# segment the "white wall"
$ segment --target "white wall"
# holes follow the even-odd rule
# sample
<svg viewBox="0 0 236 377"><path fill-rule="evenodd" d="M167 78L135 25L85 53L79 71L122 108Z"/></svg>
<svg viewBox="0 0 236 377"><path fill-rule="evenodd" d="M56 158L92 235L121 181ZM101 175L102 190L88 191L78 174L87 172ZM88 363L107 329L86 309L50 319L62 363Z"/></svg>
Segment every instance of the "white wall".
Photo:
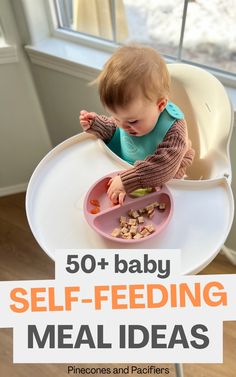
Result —
<svg viewBox="0 0 236 377"><path fill-rule="evenodd" d="M67 138L82 131L79 121L79 115L81 108L100 113L104 113L104 109L101 106L97 92L96 87L88 86L88 81L47 68L32 64L32 69L36 85L50 136L52 143L54 146L63 141Z"/></svg>
<svg viewBox="0 0 236 377"><path fill-rule="evenodd" d="M28 60L21 45L21 41L19 36L10 2L7 0L0 0L0 15L7 41L11 45L17 45L17 50L18 62L4 63L1 57L1 47L0 50L0 196L23 190L36 165L40 160L51 148L51 144L41 108L34 85L29 66Z"/></svg>

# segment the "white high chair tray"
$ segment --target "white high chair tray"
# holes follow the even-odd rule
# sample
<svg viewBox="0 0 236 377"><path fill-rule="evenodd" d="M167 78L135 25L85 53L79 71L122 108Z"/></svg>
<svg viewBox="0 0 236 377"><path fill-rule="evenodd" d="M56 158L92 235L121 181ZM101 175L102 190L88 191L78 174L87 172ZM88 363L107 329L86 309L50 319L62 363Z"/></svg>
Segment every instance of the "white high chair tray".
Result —
<svg viewBox="0 0 236 377"><path fill-rule="evenodd" d="M95 181L104 175L127 168L129 164L123 161L112 153L103 142L88 134L83 133L68 139L49 152L34 171L28 186L26 198L26 211L30 227L37 241L44 251L54 260L56 249L67 248L84 248L88 249L105 248L128 248L125 244L110 241L100 236L90 228L84 218L83 211L83 202L86 192ZM173 197L174 207L173 217L164 231L157 236L140 244L129 245L130 248L162 249L166 248L181 249L182 260L181 271L184 274L196 273L204 268L216 255L224 243L230 229L233 218L233 200L231 190L226 178L204 181L172 180L168 185Z"/></svg>

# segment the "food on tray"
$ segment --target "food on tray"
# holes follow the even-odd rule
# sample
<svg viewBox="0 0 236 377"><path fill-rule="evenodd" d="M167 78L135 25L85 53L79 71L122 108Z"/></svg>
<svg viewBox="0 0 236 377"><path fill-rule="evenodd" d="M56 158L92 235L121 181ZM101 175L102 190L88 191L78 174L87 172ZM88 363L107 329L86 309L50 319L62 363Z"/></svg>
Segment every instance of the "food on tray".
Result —
<svg viewBox="0 0 236 377"><path fill-rule="evenodd" d="M165 209L165 203L160 203L158 208L160 211L164 211Z"/></svg>
<svg viewBox="0 0 236 377"><path fill-rule="evenodd" d="M118 237L119 236L121 232L120 228L116 228L112 231L111 235L114 237Z"/></svg>
<svg viewBox="0 0 236 377"><path fill-rule="evenodd" d="M152 192L153 192L153 188L139 188L141 189L137 189L130 194L131 197L141 197L146 195Z"/></svg>
<svg viewBox="0 0 236 377"><path fill-rule="evenodd" d="M100 212L100 207L95 207L91 209L90 212L92 214L96 214Z"/></svg>
<svg viewBox="0 0 236 377"><path fill-rule="evenodd" d="M95 199L90 199L89 203L95 207L91 209L90 212L92 214L96 214L100 212L100 204L99 200Z"/></svg>
<svg viewBox="0 0 236 377"><path fill-rule="evenodd" d="M134 219L137 219L139 217L139 213L135 210L131 210L133 209L129 210L128 215Z"/></svg>
<svg viewBox="0 0 236 377"><path fill-rule="evenodd" d="M143 224L145 221L144 222L144 217L143 216L139 216L138 219L137 219L139 224Z"/></svg>
<svg viewBox="0 0 236 377"><path fill-rule="evenodd" d="M111 234L113 237L125 239L138 239L146 237L155 232L155 228L153 224L145 224L145 220L144 215L150 220L155 214L155 209L158 209L164 212L165 208L165 203L154 202L150 204L143 208L136 210L130 209L127 214L129 216L121 216L119 220L120 228L116 227Z"/></svg>
<svg viewBox="0 0 236 377"><path fill-rule="evenodd" d="M94 205L95 206L100 207L100 203L99 200L95 199L90 199L90 204Z"/></svg>

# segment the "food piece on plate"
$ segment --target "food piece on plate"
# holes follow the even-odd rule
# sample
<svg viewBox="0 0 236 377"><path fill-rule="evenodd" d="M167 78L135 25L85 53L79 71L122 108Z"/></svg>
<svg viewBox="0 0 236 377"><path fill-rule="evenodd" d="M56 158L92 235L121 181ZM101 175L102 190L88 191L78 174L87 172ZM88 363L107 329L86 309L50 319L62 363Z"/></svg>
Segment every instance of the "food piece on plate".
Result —
<svg viewBox="0 0 236 377"><path fill-rule="evenodd" d="M139 217L139 215L138 211L134 210L133 211L132 209L128 211L128 214L130 217L135 219Z"/></svg>
<svg viewBox="0 0 236 377"><path fill-rule="evenodd" d="M164 211L166 207L165 203L160 203L158 208L159 210Z"/></svg>
<svg viewBox="0 0 236 377"><path fill-rule="evenodd" d="M130 232L128 232L126 233L121 235L122 238L125 239L132 239L132 236Z"/></svg>
<svg viewBox="0 0 236 377"><path fill-rule="evenodd" d="M100 207L100 204L99 200L95 199L90 199L90 204L96 206L96 207Z"/></svg>
<svg viewBox="0 0 236 377"><path fill-rule="evenodd" d="M148 230L149 233L153 233L155 230L154 226L152 224L148 224L147 226L146 224L144 228L147 230Z"/></svg>
<svg viewBox="0 0 236 377"><path fill-rule="evenodd" d="M131 193L130 194L131 197L141 197L152 192L153 192L153 188L139 188L141 189L137 189Z"/></svg>
<svg viewBox="0 0 236 377"><path fill-rule="evenodd" d="M140 232L143 237L145 237L151 234L150 233L145 227L141 232Z"/></svg>
<svg viewBox="0 0 236 377"><path fill-rule="evenodd" d="M130 226L135 225L137 224L137 220L135 219L129 219L128 224L128 225L132 225Z"/></svg>
<svg viewBox="0 0 236 377"><path fill-rule="evenodd" d="M143 238L143 235L140 233L136 233L138 234L134 235L133 239L139 239Z"/></svg>
<svg viewBox="0 0 236 377"><path fill-rule="evenodd" d="M144 217L143 216L139 216L137 220L138 220L138 224L141 224L145 222L144 219Z"/></svg>
<svg viewBox="0 0 236 377"><path fill-rule="evenodd" d="M145 207L146 212L153 211L154 209L154 205L152 204L148 205Z"/></svg>
<svg viewBox="0 0 236 377"><path fill-rule="evenodd" d="M137 234L137 229L138 229L137 225L134 225L130 227L130 232L132 236L133 234L133 236Z"/></svg>
<svg viewBox="0 0 236 377"><path fill-rule="evenodd" d="M124 234L128 232L129 232L129 228L127 227L122 227L121 229L121 233Z"/></svg>
<svg viewBox="0 0 236 377"><path fill-rule="evenodd" d="M149 219L153 218L154 214L155 214L154 209L150 209L147 213L148 218L151 218Z"/></svg>
<svg viewBox="0 0 236 377"><path fill-rule="evenodd" d="M95 207L91 209L90 212L92 214L96 214L100 212L100 207Z"/></svg>
<svg viewBox="0 0 236 377"><path fill-rule="evenodd" d="M121 232L122 231L118 228L114 228L111 234L111 236L116 237L116 238L119 237L119 236Z"/></svg>
<svg viewBox="0 0 236 377"><path fill-rule="evenodd" d="M141 215L145 213L145 211L146 213L145 208L140 208L142 209L138 209L138 213Z"/></svg>
<svg viewBox="0 0 236 377"><path fill-rule="evenodd" d="M127 218L125 216L121 216L120 219L120 224L122 227L127 225Z"/></svg>

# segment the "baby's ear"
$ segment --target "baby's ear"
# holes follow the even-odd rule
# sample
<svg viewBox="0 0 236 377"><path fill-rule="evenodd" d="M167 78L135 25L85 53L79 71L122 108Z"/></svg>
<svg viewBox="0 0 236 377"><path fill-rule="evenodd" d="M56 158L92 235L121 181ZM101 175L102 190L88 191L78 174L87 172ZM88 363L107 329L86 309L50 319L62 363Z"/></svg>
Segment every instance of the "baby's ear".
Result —
<svg viewBox="0 0 236 377"><path fill-rule="evenodd" d="M167 104L168 100L165 98L163 98L157 102L158 110L161 112L164 110Z"/></svg>

